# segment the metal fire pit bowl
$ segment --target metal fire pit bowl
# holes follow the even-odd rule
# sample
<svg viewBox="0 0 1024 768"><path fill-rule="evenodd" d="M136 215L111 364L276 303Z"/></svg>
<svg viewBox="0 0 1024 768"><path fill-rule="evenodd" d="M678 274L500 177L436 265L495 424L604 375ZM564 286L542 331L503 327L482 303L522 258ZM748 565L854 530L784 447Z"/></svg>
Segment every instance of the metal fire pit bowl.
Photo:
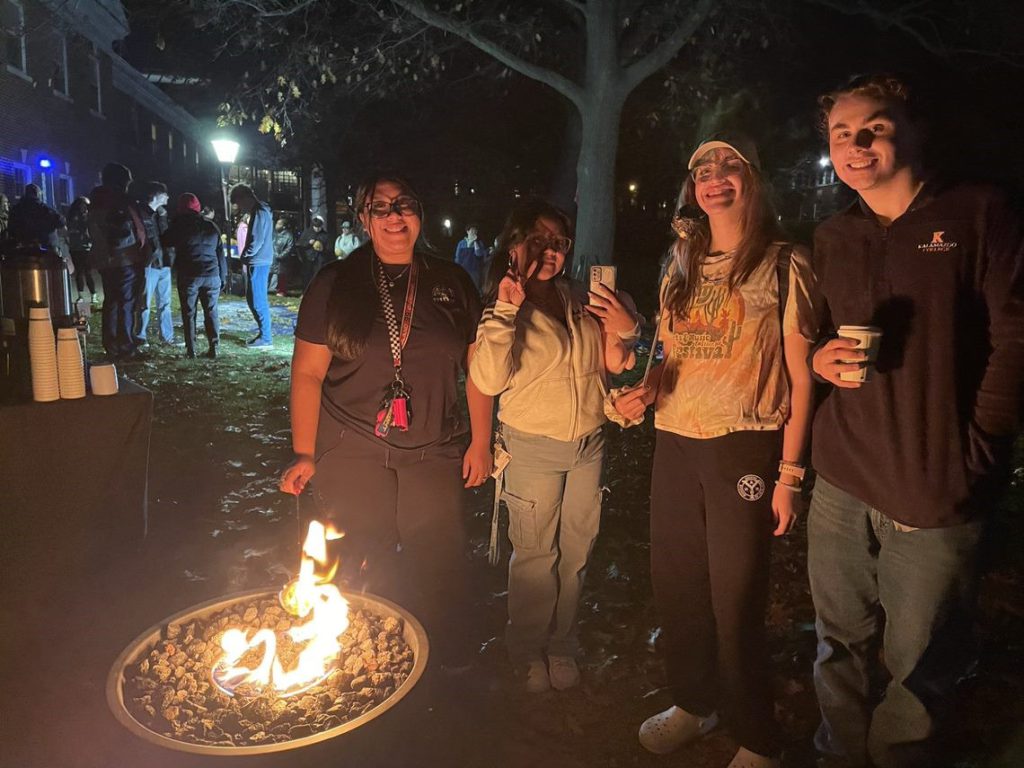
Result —
<svg viewBox="0 0 1024 768"><path fill-rule="evenodd" d="M176 740L153 731L138 722L127 709L123 697L124 675L126 667L137 662L148 648L159 640L163 628L168 624L203 618L240 601L276 597L277 590L257 589L219 598L185 609L143 632L119 655L108 676L106 688L107 701L116 719L131 732L152 743L165 748L196 754L227 756L242 756L284 751L303 747L327 740L357 729L387 711L411 691L424 672L429 654L429 645L426 633L420 622L405 609L385 599L369 594L341 593L353 610L366 610L384 617L395 617L403 621L403 637L414 653L413 670L393 694L373 709L336 727L308 736L280 743L243 746L222 746L195 744Z"/></svg>

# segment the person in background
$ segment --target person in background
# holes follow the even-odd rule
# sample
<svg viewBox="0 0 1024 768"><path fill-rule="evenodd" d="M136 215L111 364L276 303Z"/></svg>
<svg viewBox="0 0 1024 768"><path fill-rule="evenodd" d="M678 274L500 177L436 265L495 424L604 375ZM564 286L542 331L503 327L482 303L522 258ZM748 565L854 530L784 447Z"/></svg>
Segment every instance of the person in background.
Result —
<svg viewBox="0 0 1024 768"><path fill-rule="evenodd" d="M303 231L296 246L301 268L301 283L303 292L321 266L326 263L325 259L328 255L328 237L325 227L324 219L318 215L312 217L310 226Z"/></svg>
<svg viewBox="0 0 1024 768"><path fill-rule="evenodd" d="M484 275L484 269L487 263L488 252L486 246L479 240L477 227L471 224L466 231L466 236L457 245L454 257L454 261L469 273L470 277L478 288L483 285Z"/></svg>
<svg viewBox="0 0 1024 768"><path fill-rule="evenodd" d="M268 348L273 346L272 335L272 323L268 295L269 274L273 259L273 215L269 205L258 199L252 189L246 185L238 184L231 191L230 199L242 215L248 215L250 219L244 245L240 251L240 260L246 271L246 296L249 307L258 326L258 334L247 342L247 347Z"/></svg>
<svg viewBox="0 0 1024 768"><path fill-rule="evenodd" d="M151 304L155 296L160 340L167 345L174 344L174 335L171 308L171 271L174 259L174 250L163 245L162 238L169 225L166 207L168 196L166 184L151 180L143 186L139 209L146 231L147 240L150 246L148 262L145 268L145 278L140 294L137 298L135 324L137 345L143 348L148 344L147 335Z"/></svg>
<svg viewBox="0 0 1024 768"><path fill-rule="evenodd" d="M10 210L10 201L6 194L0 193L0 240L4 240L8 238L8 234Z"/></svg>
<svg viewBox="0 0 1024 768"><path fill-rule="evenodd" d="M819 226L814 235L814 263L826 304L826 332L813 354L814 374L832 387L813 421L813 464L818 473L808 519L808 570L818 638L814 678L822 719L814 742L830 764L903 768L948 765L941 740L953 710L955 684L969 670L973 611L983 533L1008 474L1015 435L1020 429L1024 366L1024 230L1003 194L987 184L945 182L922 164L920 130L907 86L893 77L863 76L820 98L821 125L837 177L860 196L857 201ZM847 380L869 363L854 339L838 337L843 325L876 326L881 332L880 346L866 382ZM878 688L883 659L889 685Z"/></svg>
<svg viewBox="0 0 1024 768"><path fill-rule="evenodd" d="M22 197L10 210L8 235L23 245L36 243L61 254L59 243L58 232L64 225L63 217L41 200L41 188L35 184L27 184Z"/></svg>
<svg viewBox="0 0 1024 768"><path fill-rule="evenodd" d="M94 279L90 255L92 246L88 224L90 200L86 196L79 196L72 204L68 212L66 227L71 258L75 268L74 275L78 301L82 300L87 287L90 295L90 304L97 305L99 298Z"/></svg>
<svg viewBox="0 0 1024 768"><path fill-rule="evenodd" d="M216 218L216 213L212 207L208 206L203 206L200 212L200 214L203 218L209 220L207 221L215 222Z"/></svg>
<svg viewBox="0 0 1024 768"><path fill-rule="evenodd" d="M227 280L227 261L219 230L214 222L201 215L200 201L194 194L186 193L178 197L176 211L164 236L165 244L175 249L176 257L177 283L186 353L189 358L196 358L196 316L197 302L202 305L205 333L208 344L206 356L212 359L217 357L219 340L218 300Z"/></svg>
<svg viewBox="0 0 1024 768"><path fill-rule="evenodd" d="M288 270L295 242L294 237L288 226L288 220L284 217L279 217L275 223L273 242L274 259L270 275L268 290L284 297L288 278Z"/></svg>
<svg viewBox="0 0 1024 768"><path fill-rule="evenodd" d="M341 223L341 233L336 240L334 248L335 256L340 259L344 259L357 248L361 243L360 238L354 233L351 221L346 220Z"/></svg>
<svg viewBox="0 0 1024 768"><path fill-rule="evenodd" d="M101 172L101 185L93 189L89 196L91 203L88 220L90 237L92 245L91 258L101 277L104 300L102 310L103 345L108 355L117 360L134 358L139 352L134 336L135 302L144 278L149 246L142 218L135 201L128 196L127 191L132 179L131 172L126 166L109 162Z"/></svg>
<svg viewBox="0 0 1024 768"><path fill-rule="evenodd" d="M524 676L527 691L564 690L579 684L577 618L588 561L599 530L602 497L601 480L604 449L604 408L608 373L620 373L635 361L631 348L640 330L628 296L603 289L588 307L586 292L562 274L571 245L571 221L564 212L541 200L530 200L515 206L498 241L507 258L493 262L487 289L488 304L478 329L476 348L470 366L470 379L482 394L499 397L500 440L512 459L503 474L501 497L509 508L509 537L513 546L508 575L508 620L505 643L514 668Z"/></svg>
<svg viewBox="0 0 1024 768"><path fill-rule="evenodd" d="M697 206L704 214L689 230L680 224L669 271L662 283L659 335L665 347L664 363L651 371L647 384L612 398L618 413L632 423L654 402L656 437L651 483L651 576L662 629L672 706L646 720L639 729L639 741L649 751L663 755L704 735L718 724L718 709L739 747L728 768L778 768L782 739L775 718L765 623L770 583L769 565L772 537L788 534L797 520L813 396L807 353L817 338L820 303L807 251L781 241L755 146L746 137L721 135L700 143L690 157L677 209Z"/></svg>
<svg viewBox="0 0 1024 768"><path fill-rule="evenodd" d="M463 271L448 261L421 253L415 248L422 228L422 204L407 181L382 175L363 182L356 196L357 210L371 240L345 260L334 260L318 273L302 297L292 365L291 420L295 459L281 477L281 490L298 495L311 478L321 515L346 533L340 544L343 578L351 585L396 599L423 621L431 641L431 657L449 669L464 668L476 653L474 638L467 630L471 613L464 524L465 487L482 486L491 471L490 438L492 401L466 380L471 440L466 449L467 424L460 407L459 381L474 343L480 310L478 293Z"/></svg>

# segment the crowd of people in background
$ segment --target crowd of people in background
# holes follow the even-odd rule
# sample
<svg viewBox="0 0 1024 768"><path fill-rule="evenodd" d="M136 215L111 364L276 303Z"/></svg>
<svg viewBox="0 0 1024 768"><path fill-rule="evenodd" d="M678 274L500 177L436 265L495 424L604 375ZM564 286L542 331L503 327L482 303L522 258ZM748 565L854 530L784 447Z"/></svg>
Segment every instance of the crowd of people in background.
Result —
<svg viewBox="0 0 1024 768"><path fill-rule="evenodd" d="M313 215L307 228L298 233L293 212L276 213L246 185L240 183L231 189L232 219L228 226L193 193L183 193L171 203L167 185L159 181L136 181L128 168L112 162L104 168L100 184L86 196L78 196L62 214L46 203L40 186L29 183L15 203L0 193L0 239L6 252L13 248L41 248L65 261L71 280L76 311L82 316L102 306L103 345L110 359L124 360L144 355L152 342L184 349L188 357L196 357L196 309L202 306L208 358L216 358L219 345L218 300L221 293L232 290L245 296L256 325L254 336L245 343L249 348L271 348L273 332L268 295L302 295L319 270L332 261L346 258L367 239L356 218L342 220L332 248L324 217ZM172 312L172 285L176 280L184 338L176 340ZM153 312L155 331L149 327Z"/></svg>

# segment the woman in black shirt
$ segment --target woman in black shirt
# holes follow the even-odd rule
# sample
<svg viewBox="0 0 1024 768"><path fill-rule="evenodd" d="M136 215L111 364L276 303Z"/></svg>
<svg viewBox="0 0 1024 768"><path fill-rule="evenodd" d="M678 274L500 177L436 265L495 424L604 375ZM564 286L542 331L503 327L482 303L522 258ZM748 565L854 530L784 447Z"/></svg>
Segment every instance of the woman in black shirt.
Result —
<svg viewBox="0 0 1024 768"><path fill-rule="evenodd" d="M424 622L443 664L465 664L469 638L462 618L468 605L462 513L463 488L483 484L491 471L489 443L491 400L466 381L472 434L469 450L465 450L466 426L460 412L457 383L468 362L481 310L479 296L465 271L452 263L419 253L415 248L423 221L420 199L403 179L379 176L361 187L356 198L357 212L371 240L345 260L330 263L313 279L300 305L292 367L291 414L295 459L282 476L281 489L297 495L315 474L313 485L322 516L344 532L341 548L343 578L401 602Z"/></svg>

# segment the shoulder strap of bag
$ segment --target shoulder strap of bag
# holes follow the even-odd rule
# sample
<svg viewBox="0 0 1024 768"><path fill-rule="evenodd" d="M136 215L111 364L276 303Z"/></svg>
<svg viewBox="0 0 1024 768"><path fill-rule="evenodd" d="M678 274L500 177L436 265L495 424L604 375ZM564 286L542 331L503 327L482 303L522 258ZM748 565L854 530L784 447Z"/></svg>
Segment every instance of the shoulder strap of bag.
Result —
<svg viewBox="0 0 1024 768"><path fill-rule="evenodd" d="M780 246L777 253L776 262L776 270L777 274L779 299L778 308L780 324L780 329L784 327L784 320L786 308L788 302L789 286L789 279L792 257L794 247L791 243L787 243Z"/></svg>

